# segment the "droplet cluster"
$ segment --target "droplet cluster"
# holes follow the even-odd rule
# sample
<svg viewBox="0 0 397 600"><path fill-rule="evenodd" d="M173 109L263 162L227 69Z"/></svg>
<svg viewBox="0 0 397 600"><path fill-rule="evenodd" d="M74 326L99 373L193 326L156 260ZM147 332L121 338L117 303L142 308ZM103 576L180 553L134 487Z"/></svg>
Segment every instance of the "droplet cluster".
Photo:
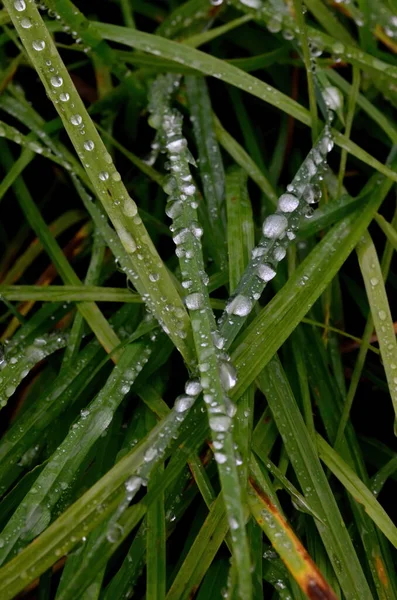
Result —
<svg viewBox="0 0 397 600"><path fill-rule="evenodd" d="M333 143L329 128L327 125L318 141L308 154L292 182L279 198L276 212L270 215L264 220L262 228L262 236L258 245L253 249L250 263L238 285L233 297L227 303L225 311L220 320L220 330L225 337L230 338L231 331L237 332L259 298L266 284L275 277L278 263L285 258L288 246L296 237L302 218L310 218L313 214L313 207L319 200L321 196L321 190L319 183L323 178L324 170L326 166L326 157L333 147Z"/></svg>
<svg viewBox="0 0 397 600"><path fill-rule="evenodd" d="M149 104L150 112L149 122L157 131L155 143L159 145L159 149L167 154L166 168L171 172L163 188L168 196L166 213L172 220L171 230L180 264L182 279L182 286L186 291L185 304L191 315L193 332L199 361L198 368L200 375L199 379L190 380L186 385L184 394L177 398L174 407L180 418L193 404L198 395L202 391L208 414L214 447L216 451L214 455L218 463L223 465L226 461L226 454L222 452L225 439L231 429L235 406L228 397L228 392L237 384L237 375L228 355L223 350L224 341L218 332L209 302L207 289L208 277L205 272L202 254L201 241L203 230L197 219L197 200L196 187L190 172L190 165L195 163L189 151L182 129L182 117L177 111L170 109L170 102L179 79L172 76L159 76L153 85ZM244 298L235 298L231 310L247 314L251 309L251 303Z"/></svg>

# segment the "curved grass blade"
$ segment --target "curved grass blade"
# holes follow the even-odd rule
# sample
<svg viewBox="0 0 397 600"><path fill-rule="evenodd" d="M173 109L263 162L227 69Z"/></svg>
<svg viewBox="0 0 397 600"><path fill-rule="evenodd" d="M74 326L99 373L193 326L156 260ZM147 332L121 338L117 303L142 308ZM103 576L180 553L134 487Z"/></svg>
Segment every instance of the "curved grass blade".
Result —
<svg viewBox="0 0 397 600"><path fill-rule="evenodd" d="M346 597L352 599L358 597L370 600L372 596L353 546L333 495L319 461L316 450L307 431L284 372L277 358L273 358L259 375L258 380L260 388L265 394L272 413L284 442L290 461L293 466L305 497L321 520L316 522L316 526L325 546L330 560Z"/></svg>
<svg viewBox="0 0 397 600"><path fill-rule="evenodd" d="M35 67L50 98L56 100L55 107L58 111L64 126L76 150L82 158L89 177L98 197L109 215L130 258L132 268L137 274L136 286L156 316L166 327L174 342L189 364L193 359L188 339L189 327L187 314L172 281L163 264L145 228L137 215L137 206L130 197L113 162L96 130L76 89L36 8L32 3L27 4L23 11L16 11L11 0L6 0L5 4L30 58ZM21 18L29 18L33 26L28 29L21 27ZM149 273L158 273L159 277L156 281L149 280ZM46 63L49 59L54 70L50 72ZM164 310L165 305L174 307L174 310ZM180 336L181 329L185 333ZM166 298L165 302L160 298Z"/></svg>
<svg viewBox="0 0 397 600"><path fill-rule="evenodd" d="M382 273L375 247L369 234L366 231L361 238L357 246L357 253L361 271L364 281L372 317L379 343L382 360L385 372L396 419L397 411L397 388L396 384L397 380L396 372L397 368L397 345L391 313L383 281Z"/></svg>
<svg viewBox="0 0 397 600"><path fill-rule="evenodd" d="M338 453L334 451L318 433L316 439L320 457L323 462L340 481L357 502L363 505L367 513L378 527L394 546L397 547L397 529L390 518L376 499L372 492L370 491Z"/></svg>
<svg viewBox="0 0 397 600"><path fill-rule="evenodd" d="M260 297L267 283L275 277L278 264L286 256L287 248L296 237L302 218L311 216L312 212L311 204L317 202L321 192L317 183L322 176L326 162L326 156L334 146L327 127L323 133L316 145L312 148L296 174L291 184L287 186L287 192L281 195L278 201L277 211L266 218L263 224L261 238L257 247L253 250L251 260L240 280L232 298L229 302L219 322L221 334L228 339L234 339L245 322L250 310L243 312L234 309L234 302L240 298L244 298L251 308Z"/></svg>
<svg viewBox="0 0 397 600"><path fill-rule="evenodd" d="M251 512L259 525L271 541L273 546L302 590L309 598L317 596L329 600L336 600L336 596L285 519L280 508L276 495L272 492L270 483L260 470L255 470L261 475L260 483L252 475L249 479L250 489L248 497Z"/></svg>
<svg viewBox="0 0 397 600"><path fill-rule="evenodd" d="M24 348L20 348L5 354L1 349L0 367L1 371L0 386L0 409L6 406L9 398L13 395L21 381L27 376L33 367L41 361L66 345L66 337L62 334L54 334L39 337L30 345L28 345Z"/></svg>
<svg viewBox="0 0 397 600"><path fill-rule="evenodd" d="M187 94L192 124L198 151L200 178L202 182L210 226L209 237L216 242L210 246L214 251L214 258L219 270L225 270L227 266L224 199L225 195L225 178L221 153L215 135L213 124L211 103L207 87L203 77L186 77Z"/></svg>
<svg viewBox="0 0 397 600"><path fill-rule="evenodd" d="M60 275L65 282L77 285L82 285L76 274L49 230L47 225L37 206L34 202L27 187L22 179L17 179L14 184L14 189L15 193L27 220L46 250ZM79 309L105 349L109 351L119 344L119 340L98 307L93 303L85 303L83 302L79 304ZM14 169L16 164L11 167L13 159L7 147L3 145L2 159L4 163ZM26 153L30 154L31 150L24 150L19 160L23 161L23 155Z"/></svg>
<svg viewBox="0 0 397 600"><path fill-rule="evenodd" d="M254 161L244 149L223 127L216 115L214 113L214 125L217 137L220 143L224 148L232 157L239 166L244 169L250 178L255 182L265 195L267 197L271 200L273 204L276 204L278 198L276 193L271 184Z"/></svg>

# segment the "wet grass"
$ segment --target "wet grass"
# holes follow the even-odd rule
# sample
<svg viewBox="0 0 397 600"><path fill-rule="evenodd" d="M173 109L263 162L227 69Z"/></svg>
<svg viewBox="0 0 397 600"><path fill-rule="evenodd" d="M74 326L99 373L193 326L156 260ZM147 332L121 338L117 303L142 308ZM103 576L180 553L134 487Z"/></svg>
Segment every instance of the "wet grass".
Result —
<svg viewBox="0 0 397 600"><path fill-rule="evenodd" d="M299 598L397 599L395 497L396 452L394 425L397 403L397 351L393 310L395 230L396 139L397 7L394 0L329 4L320 0L266 2L262 0L78 3L67 0L4 0L2 12L0 92L1 311L0 402L4 414L0 444L0 590L4 600L16 597L63 600L144 597L148 600Z"/></svg>

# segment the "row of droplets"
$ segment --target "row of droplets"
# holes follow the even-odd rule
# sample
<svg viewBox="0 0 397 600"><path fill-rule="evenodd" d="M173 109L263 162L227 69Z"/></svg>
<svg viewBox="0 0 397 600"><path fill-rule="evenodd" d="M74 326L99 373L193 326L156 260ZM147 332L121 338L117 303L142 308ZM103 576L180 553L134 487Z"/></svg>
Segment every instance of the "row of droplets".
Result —
<svg viewBox="0 0 397 600"><path fill-rule="evenodd" d="M211 340L207 340L207 334L201 330L201 317L194 316L197 310L203 317L206 311L206 304L201 285L195 289L190 274L189 263L195 253L196 263L195 268L199 268L199 275L203 286L208 285L208 277L204 270L200 237L204 232L197 220L197 191L191 175L189 165L194 163L182 130L182 117L179 112L169 109L169 103L178 81L172 76L160 76L153 84L149 106L151 114L150 123L158 130L156 142L167 155L166 167L171 173L164 188L168 197L166 213L173 221L171 227L177 255L180 261L183 288L189 292L185 298L185 304L192 314L192 325L196 339L200 340L200 349L199 378L189 381L185 387L185 393L176 399L175 408L176 413L183 413L191 407L200 393L204 391L203 397L207 407L217 463L226 462L226 455L221 452L226 431L230 429L235 411L235 406L226 394L237 384L237 376L229 357L223 350L224 341L217 330L214 320ZM209 375L210 363L206 361L216 353L220 380L224 393L224 407L219 404ZM190 223L185 222L191 218Z"/></svg>

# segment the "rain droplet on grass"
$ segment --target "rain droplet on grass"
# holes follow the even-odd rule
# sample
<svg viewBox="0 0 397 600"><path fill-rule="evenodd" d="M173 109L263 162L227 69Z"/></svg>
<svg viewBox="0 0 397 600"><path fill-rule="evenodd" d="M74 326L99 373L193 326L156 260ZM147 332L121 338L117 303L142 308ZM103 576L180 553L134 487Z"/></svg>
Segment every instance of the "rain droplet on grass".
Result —
<svg viewBox="0 0 397 600"><path fill-rule="evenodd" d="M32 23L30 19L28 18L24 18L22 19L21 20L21 27L24 29L30 29L32 27Z"/></svg>
<svg viewBox="0 0 397 600"><path fill-rule="evenodd" d="M242 295L238 295L228 303L226 307L226 313L241 316L245 316L249 314L252 308L252 304L251 300L247 297Z"/></svg>
<svg viewBox="0 0 397 600"><path fill-rule="evenodd" d="M81 124L82 123L82 119L81 115L77 114L71 116L70 121L72 125L77 126Z"/></svg>
<svg viewBox="0 0 397 600"><path fill-rule="evenodd" d="M219 416L214 416L210 417L209 421L210 427L213 431L218 432L226 432L230 428L232 421L230 417L226 415L217 415Z"/></svg>
<svg viewBox="0 0 397 600"><path fill-rule="evenodd" d="M190 381L189 379L185 385L185 393L191 396L196 396L202 391L202 387L200 381L197 379L191 379Z"/></svg>
<svg viewBox="0 0 397 600"><path fill-rule="evenodd" d="M277 239L283 235L288 226L288 221L286 217L282 215L274 214L266 218L263 224L263 232L264 236L270 239Z"/></svg>
<svg viewBox="0 0 397 600"><path fill-rule="evenodd" d="M63 81L62 77L58 76L52 76L50 80L51 85L56 88L60 87L63 85Z"/></svg>
<svg viewBox="0 0 397 600"><path fill-rule="evenodd" d="M46 44L45 44L44 40L36 40L32 42L32 45L33 49L39 52L44 50Z"/></svg>
<svg viewBox="0 0 397 600"><path fill-rule="evenodd" d="M236 386L237 380L237 374L235 369L233 365L229 362L221 361L219 368L220 372L220 379L223 387L225 391L229 391L231 389Z"/></svg>
<svg viewBox="0 0 397 600"><path fill-rule="evenodd" d="M26 8L26 4L24 0L15 0L14 5L14 7L16 11L21 12L25 10Z"/></svg>
<svg viewBox="0 0 397 600"><path fill-rule="evenodd" d="M109 173L106 171L101 171L98 176L101 181L105 181L109 179Z"/></svg>
<svg viewBox="0 0 397 600"><path fill-rule="evenodd" d="M70 95L67 93L61 93L59 97L62 102L68 102L70 98Z"/></svg>
<svg viewBox="0 0 397 600"><path fill-rule="evenodd" d="M297 197L291 194L285 194L281 195L278 202L278 209L282 212L286 213L290 213L294 211L299 205L299 201Z"/></svg>
<svg viewBox="0 0 397 600"><path fill-rule="evenodd" d="M83 145L85 150L88 151L92 151L95 147L95 145L93 141L91 140L86 140Z"/></svg>
<svg viewBox="0 0 397 600"><path fill-rule="evenodd" d="M193 310L197 310L201 308L203 304L203 297L201 293L196 292L196 293L189 294L185 299L185 303L188 309Z"/></svg>
<svg viewBox="0 0 397 600"><path fill-rule="evenodd" d="M126 198L123 204L122 210L124 214L128 217L134 217L137 213L137 205L133 202L131 198Z"/></svg>
<svg viewBox="0 0 397 600"><path fill-rule="evenodd" d="M181 413L186 411L191 407L195 400L194 396L186 395L181 395L176 399L175 404L175 408L176 412Z"/></svg>
<svg viewBox="0 0 397 600"><path fill-rule="evenodd" d="M276 272L271 265L265 263L258 266L257 270L257 274L260 279L265 282L267 282L274 278L276 274Z"/></svg>

